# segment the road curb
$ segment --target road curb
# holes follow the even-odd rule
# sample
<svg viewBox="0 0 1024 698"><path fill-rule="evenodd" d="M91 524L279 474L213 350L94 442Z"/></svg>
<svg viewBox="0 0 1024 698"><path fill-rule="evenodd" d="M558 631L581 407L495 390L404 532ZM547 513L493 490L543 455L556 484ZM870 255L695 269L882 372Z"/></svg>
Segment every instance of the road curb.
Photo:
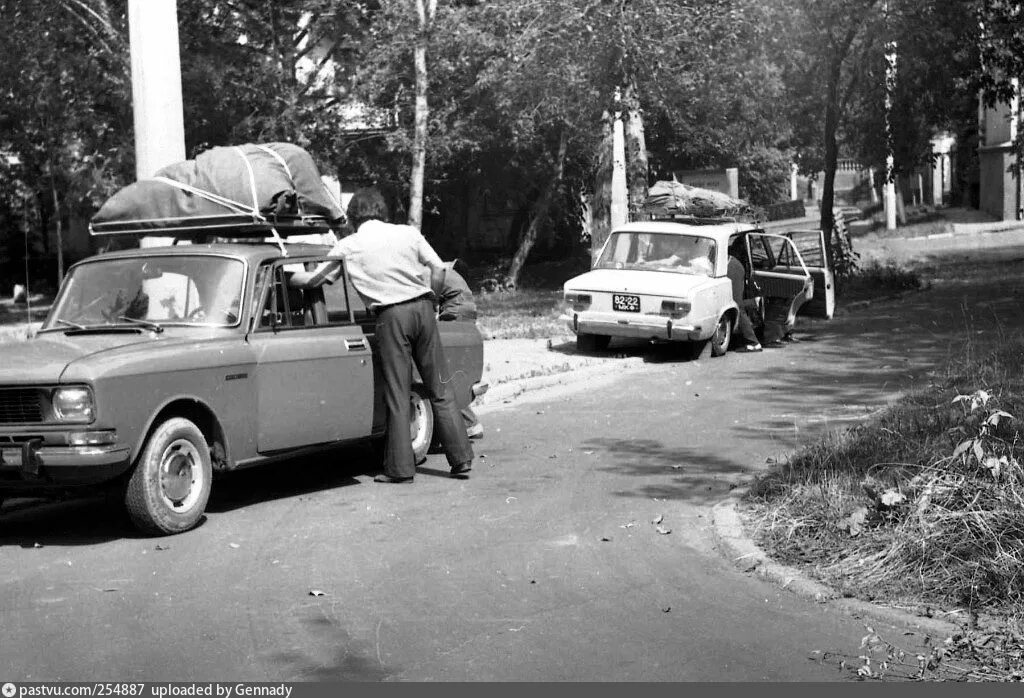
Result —
<svg viewBox="0 0 1024 698"><path fill-rule="evenodd" d="M737 568L747 573L752 573L806 599L822 604L827 604L851 615L902 626L916 627L930 635L949 637L961 631L961 626L941 619L924 617L896 609L856 599L846 598L830 587L811 578L800 569L776 562L752 539L748 536L736 508L737 502L750 490L746 486L733 491L727 499L712 507L712 531L717 548Z"/></svg>
<svg viewBox="0 0 1024 698"><path fill-rule="evenodd" d="M508 402L527 392L568 384L617 373L632 367L619 364L609 365L602 364L589 366L572 367L544 375L510 380L490 387L488 391L475 402L474 406L492 406Z"/></svg>

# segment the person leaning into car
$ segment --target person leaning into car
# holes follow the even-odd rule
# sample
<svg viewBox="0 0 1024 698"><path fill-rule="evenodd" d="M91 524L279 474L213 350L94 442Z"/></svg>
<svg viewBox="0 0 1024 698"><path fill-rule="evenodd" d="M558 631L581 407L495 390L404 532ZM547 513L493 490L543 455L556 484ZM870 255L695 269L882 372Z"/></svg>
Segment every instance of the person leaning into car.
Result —
<svg viewBox="0 0 1024 698"><path fill-rule="evenodd" d="M440 339L434 304L443 287L445 267L438 255L417 229L411 226L390 224L387 204L377 188L363 188L354 193L348 207L348 219L356 231L335 244L329 255L343 257L353 286L376 317L375 331L384 383L384 393L387 418L384 472L373 479L377 482L392 483L412 482L415 474L415 460L409 433L412 365L416 365L429 395L435 417L435 424L453 476L465 476L471 469L473 452L455 400ZM289 282L293 287L310 288L338 280L341 264L329 260L311 271L294 273ZM430 273L430 286L424 283L425 267Z"/></svg>
<svg viewBox="0 0 1024 698"><path fill-rule="evenodd" d="M445 264L446 270L443 286L439 298L438 320L443 321L476 321L477 317L476 305L473 299L472 291L462 274L456 271L456 267L465 265L459 259ZM483 427L472 408L468 405L460 411L466 426L468 438L473 439L479 439L483 437Z"/></svg>

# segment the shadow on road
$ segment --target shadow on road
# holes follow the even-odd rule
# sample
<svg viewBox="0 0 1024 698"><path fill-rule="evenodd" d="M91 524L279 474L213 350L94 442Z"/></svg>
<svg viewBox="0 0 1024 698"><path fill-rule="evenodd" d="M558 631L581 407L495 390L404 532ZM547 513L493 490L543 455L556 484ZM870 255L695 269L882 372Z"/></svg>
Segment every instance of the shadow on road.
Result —
<svg viewBox="0 0 1024 698"><path fill-rule="evenodd" d="M224 474L215 479L207 509L211 513L225 513L254 504L300 496L321 491L360 484L356 477L379 472L379 467L375 466L371 448L367 446L351 446L317 456L290 459L274 463L265 464Z"/></svg>
<svg viewBox="0 0 1024 698"><path fill-rule="evenodd" d="M779 418L782 414L803 421L816 415L808 415L808 406L831 403L833 413L817 415L824 422L864 405L880 407L900 392L926 387L931 381L942 381L960 360L994 350L1008 337L1024 330L1024 316L1019 306L1024 290L1020 264L999 262L962 268L948 264L938 272L948 276L930 289L862 308L830 322L813 323L813 341L785 348L786 358L795 362L795 368L779 375L777 380L765 381L763 371L754 365L739 374L749 387L748 399L771 406L771 417L747 426L746 435L751 438L763 438L765 429L792 426L793 419Z"/></svg>
<svg viewBox="0 0 1024 698"><path fill-rule="evenodd" d="M616 463L598 469L610 473L650 478L649 483L628 491L620 491L613 494L625 497L683 500L693 503L702 503L706 500L717 500L733 488L745 472L744 464L721 458L702 450L687 448L669 448L656 440L599 438L584 442L581 448L600 450L611 455Z"/></svg>
<svg viewBox="0 0 1024 698"><path fill-rule="evenodd" d="M65 500L24 500L5 505L0 518L0 548L9 546L27 548L51 545L74 546L86 546L127 538L140 538L144 536L132 528L126 513L119 507L110 505L102 495L81 497Z"/></svg>
<svg viewBox="0 0 1024 698"><path fill-rule="evenodd" d="M645 363L687 362L695 359L690 343L680 342L651 342L650 340L613 337L607 349L599 351L589 352L581 351L577 348L575 340L564 341L551 346L550 351L564 355L593 357L612 361L625 358L641 357Z"/></svg>
<svg viewBox="0 0 1024 698"><path fill-rule="evenodd" d="M359 484L355 477L379 472L368 446L352 446L314 457L296 458L215 476L206 512L212 514L226 513L259 503L302 496L307 494ZM111 495L88 494L64 499L20 499L5 504L0 514L0 547L8 546L33 547L37 545L90 545L120 539L146 537L134 529L118 498Z"/></svg>

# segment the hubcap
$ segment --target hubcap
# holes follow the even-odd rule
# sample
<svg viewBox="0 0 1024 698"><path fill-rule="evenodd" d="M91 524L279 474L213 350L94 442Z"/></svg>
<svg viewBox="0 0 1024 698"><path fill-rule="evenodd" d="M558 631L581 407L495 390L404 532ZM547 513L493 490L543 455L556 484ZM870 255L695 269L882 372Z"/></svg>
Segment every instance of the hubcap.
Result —
<svg viewBox="0 0 1024 698"><path fill-rule="evenodd" d="M724 318L720 323L717 329L716 336L716 343L721 346L725 341L729 333L728 320Z"/></svg>
<svg viewBox="0 0 1024 698"><path fill-rule="evenodd" d="M173 507L178 508L191 505L198 496L202 467L198 451L190 441L178 440L168 446L164 451L159 470L161 496Z"/></svg>
<svg viewBox="0 0 1024 698"><path fill-rule="evenodd" d="M414 396L411 401L410 418L410 438L413 443L414 450L419 444L425 430L425 423L426 419L425 410L426 402Z"/></svg>

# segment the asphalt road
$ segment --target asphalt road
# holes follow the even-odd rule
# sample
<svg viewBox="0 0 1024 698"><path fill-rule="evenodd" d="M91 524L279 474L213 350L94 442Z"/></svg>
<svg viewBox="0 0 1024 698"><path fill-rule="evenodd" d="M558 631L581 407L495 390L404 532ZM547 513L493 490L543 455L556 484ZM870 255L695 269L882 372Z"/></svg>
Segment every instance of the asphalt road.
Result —
<svg viewBox="0 0 1024 698"><path fill-rule="evenodd" d="M331 458L271 466L218 480L204 525L187 534L161 539L140 538L100 500L17 506L0 514L0 680L294 681L317 680L650 680L847 680L839 661L856 661L864 623L745 574L714 550L708 509L740 481L818 432L856 424L903 389L929 380L929 373L961 349L963 327L985 345L1019 315L1019 259L983 272L986 285L955 284L867 308L828 323L800 321L801 343L776 350L690 362L668 347L620 346L617 351L645 358L642 367L577 386L540 391L481 411L486 433L470 480L449 480L442 455L432 455L411 486L372 484L368 450L351 449ZM875 625L881 633L908 643L907 629Z"/></svg>

